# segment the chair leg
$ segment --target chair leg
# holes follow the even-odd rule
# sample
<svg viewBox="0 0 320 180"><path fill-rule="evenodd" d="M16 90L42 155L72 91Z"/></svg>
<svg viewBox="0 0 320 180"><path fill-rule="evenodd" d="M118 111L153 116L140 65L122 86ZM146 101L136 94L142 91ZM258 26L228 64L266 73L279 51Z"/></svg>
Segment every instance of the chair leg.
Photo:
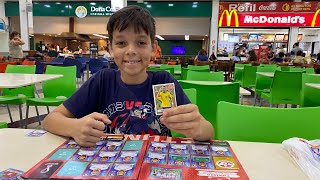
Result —
<svg viewBox="0 0 320 180"><path fill-rule="evenodd" d="M49 106L46 106L48 114L50 113Z"/></svg>
<svg viewBox="0 0 320 180"><path fill-rule="evenodd" d="M243 95L240 95L240 103L243 104Z"/></svg>
<svg viewBox="0 0 320 180"><path fill-rule="evenodd" d="M25 123L25 127L27 130L28 121L29 107L29 105L27 105L26 114Z"/></svg>
<svg viewBox="0 0 320 180"><path fill-rule="evenodd" d="M9 115L11 122L12 124L13 122L12 115L8 104L7 103L7 107Z"/></svg>
<svg viewBox="0 0 320 180"><path fill-rule="evenodd" d="M276 106L278 109L278 104Z"/></svg>
<svg viewBox="0 0 320 180"><path fill-rule="evenodd" d="M257 95L255 93L254 102L254 107L256 105Z"/></svg>
<svg viewBox="0 0 320 180"><path fill-rule="evenodd" d="M285 108L287 108L287 104L285 104Z"/></svg>
<svg viewBox="0 0 320 180"><path fill-rule="evenodd" d="M22 120L23 122L22 111L22 105L19 105L19 109L20 121L19 123L21 128L23 128L23 124Z"/></svg>
<svg viewBox="0 0 320 180"><path fill-rule="evenodd" d="M41 122L38 109L36 105L35 107L37 115L37 120L38 118L39 125L41 125Z"/></svg>
<svg viewBox="0 0 320 180"><path fill-rule="evenodd" d="M274 105L270 104L269 107L272 108L273 106Z"/></svg>
<svg viewBox="0 0 320 180"><path fill-rule="evenodd" d="M260 101L260 105L259 105L261 108L262 104L263 99L261 97Z"/></svg>

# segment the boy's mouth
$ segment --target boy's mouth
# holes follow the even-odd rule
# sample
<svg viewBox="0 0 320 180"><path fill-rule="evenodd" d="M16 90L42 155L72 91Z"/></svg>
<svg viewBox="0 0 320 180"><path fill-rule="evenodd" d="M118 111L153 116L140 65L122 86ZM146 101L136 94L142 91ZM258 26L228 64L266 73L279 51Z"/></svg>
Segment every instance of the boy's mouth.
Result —
<svg viewBox="0 0 320 180"><path fill-rule="evenodd" d="M139 63L142 61L140 60L132 60L128 61L124 60L124 63L132 64Z"/></svg>

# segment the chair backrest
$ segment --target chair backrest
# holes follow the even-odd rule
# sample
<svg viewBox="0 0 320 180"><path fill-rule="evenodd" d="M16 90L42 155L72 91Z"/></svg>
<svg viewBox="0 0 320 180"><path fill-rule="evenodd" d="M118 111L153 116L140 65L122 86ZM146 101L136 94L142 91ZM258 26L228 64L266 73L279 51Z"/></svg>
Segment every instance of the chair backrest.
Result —
<svg viewBox="0 0 320 180"><path fill-rule="evenodd" d="M209 72L208 69L204 68L205 69L193 69L185 68L181 68L181 80L187 80L188 71L204 72Z"/></svg>
<svg viewBox="0 0 320 180"><path fill-rule="evenodd" d="M22 65L35 65L36 61L35 63L35 60L31 61L27 60L24 60L22 63Z"/></svg>
<svg viewBox="0 0 320 180"><path fill-rule="evenodd" d="M166 64L162 64L161 63L160 68L174 68L174 71L181 71L181 65L180 64L178 65L172 65Z"/></svg>
<svg viewBox="0 0 320 180"><path fill-rule="evenodd" d="M276 72L274 71L279 70L281 69L276 66L257 66L257 72Z"/></svg>
<svg viewBox="0 0 320 180"><path fill-rule="evenodd" d="M209 73L210 69L210 66L208 65L200 66L192 65L188 65L188 69L191 70L207 70Z"/></svg>
<svg viewBox="0 0 320 180"><path fill-rule="evenodd" d="M76 66L76 70L77 70L76 76L77 78L81 78L82 74L82 63L77 59L66 58L63 63L64 66Z"/></svg>
<svg viewBox="0 0 320 180"><path fill-rule="evenodd" d="M195 88L191 88L189 89L183 89L184 92L187 96L191 102L193 104L197 104L197 92Z"/></svg>
<svg viewBox="0 0 320 180"><path fill-rule="evenodd" d="M312 68L305 68L306 73L309 74L315 74L315 70L312 66Z"/></svg>
<svg viewBox="0 0 320 180"><path fill-rule="evenodd" d="M294 137L298 137L306 139L319 139L319 130L320 122L315 114L320 114L320 107L314 108L270 108L260 107L246 106L224 102L220 102L218 105L217 120L215 128L216 139L222 140L246 141L257 142L280 143L285 140Z"/></svg>
<svg viewBox="0 0 320 180"><path fill-rule="evenodd" d="M221 72L201 72L189 70L187 73L187 80L204 81L219 81L223 82L224 80L224 72L220 71Z"/></svg>
<svg viewBox="0 0 320 180"><path fill-rule="evenodd" d="M280 71L276 71L274 75L273 80L271 86L271 96L272 100L271 100L273 104L293 104L300 105L301 103L301 98L302 78L302 72L292 72Z"/></svg>
<svg viewBox="0 0 320 180"><path fill-rule="evenodd" d="M302 76L302 106L305 107L311 107L320 106L320 89L315 88L304 85L307 83L315 83L320 84L320 75L308 74L303 73Z"/></svg>
<svg viewBox="0 0 320 180"><path fill-rule="evenodd" d="M197 90L197 104L199 108L200 113L204 116L204 118L210 122L214 125L215 123L217 106L218 102L223 101L225 101L235 103L239 103L239 83L223 82L198 81L185 81L181 80L183 81L179 81L183 89L187 89L194 88Z"/></svg>
<svg viewBox="0 0 320 180"><path fill-rule="evenodd" d="M266 67L272 67L276 68L277 66L277 64L262 64L259 66Z"/></svg>
<svg viewBox="0 0 320 180"><path fill-rule="evenodd" d="M8 64L6 63L0 63L0 73L4 73Z"/></svg>
<svg viewBox="0 0 320 180"><path fill-rule="evenodd" d="M68 67L54 66L48 65L46 70L46 74L61 74L64 76L63 77L51 80L45 81L43 83L43 89L44 97L51 97L55 98L59 96L64 96L68 98L69 97L76 91L76 66L66 66Z"/></svg>
<svg viewBox="0 0 320 180"><path fill-rule="evenodd" d="M270 77L258 74L256 74L256 81L255 90L255 94L260 96L262 92L266 89L270 89L271 87L272 82L272 78L270 78Z"/></svg>
<svg viewBox="0 0 320 180"><path fill-rule="evenodd" d="M293 72L306 72L306 70L304 68L300 67L288 67L291 69L288 71Z"/></svg>
<svg viewBox="0 0 320 180"><path fill-rule="evenodd" d="M256 79L257 66L244 66L243 76L242 79L242 84L241 82L242 87L255 87Z"/></svg>
<svg viewBox="0 0 320 180"><path fill-rule="evenodd" d="M99 71L99 70L103 69L104 65L103 61L96 59L90 59L89 62L89 68L92 74L93 74Z"/></svg>
<svg viewBox="0 0 320 180"><path fill-rule="evenodd" d="M4 88L3 90L3 94L6 96L15 96L20 94L24 94L27 97L34 97L34 85L30 85L28 86L11 89L8 89ZM26 74L34 74L35 72L35 65L25 66L20 66L12 65L8 64L5 73L9 73Z"/></svg>

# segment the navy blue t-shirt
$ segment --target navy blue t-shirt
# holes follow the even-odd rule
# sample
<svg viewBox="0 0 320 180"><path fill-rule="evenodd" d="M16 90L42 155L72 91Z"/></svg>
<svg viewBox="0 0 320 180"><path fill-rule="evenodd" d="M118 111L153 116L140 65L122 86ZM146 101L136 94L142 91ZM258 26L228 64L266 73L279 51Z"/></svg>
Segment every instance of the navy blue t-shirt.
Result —
<svg viewBox="0 0 320 180"><path fill-rule="evenodd" d="M189 104L190 102L179 84L168 72L164 71L157 72L147 71L149 77L142 84L134 85L127 85L121 80L120 71L105 69L98 72L81 86L81 88L62 104L77 118L83 117L93 112L96 112L106 114L112 122L111 124L107 126L107 133L120 134L145 134L169 136L171 135L170 130L159 121L159 116L155 116L154 105L154 100L152 88L152 85L168 83L174 83L175 86L177 105Z"/></svg>

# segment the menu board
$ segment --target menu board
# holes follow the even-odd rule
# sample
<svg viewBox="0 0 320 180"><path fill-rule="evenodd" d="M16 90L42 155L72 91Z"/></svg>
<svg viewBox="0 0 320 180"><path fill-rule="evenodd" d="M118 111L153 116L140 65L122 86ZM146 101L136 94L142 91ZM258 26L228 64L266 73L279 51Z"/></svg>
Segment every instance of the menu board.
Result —
<svg viewBox="0 0 320 180"><path fill-rule="evenodd" d="M280 42L284 41L284 39L285 35L283 34L276 34L275 39L275 41L280 41Z"/></svg>
<svg viewBox="0 0 320 180"><path fill-rule="evenodd" d="M22 176L23 178L34 179L142 179L140 180L153 179L191 180L200 179L240 179L245 180L249 179L241 164L227 141L218 141L198 142L188 138L176 138L160 136L138 135L115 135L105 134L101 139L94 147L87 148L79 146L74 140L70 139L66 141L24 174Z"/></svg>
<svg viewBox="0 0 320 180"><path fill-rule="evenodd" d="M259 46L258 57L259 61L266 62L268 61L268 45L261 45Z"/></svg>
<svg viewBox="0 0 320 180"><path fill-rule="evenodd" d="M98 44L96 43L90 43L90 50L91 54L97 54L98 52Z"/></svg>

